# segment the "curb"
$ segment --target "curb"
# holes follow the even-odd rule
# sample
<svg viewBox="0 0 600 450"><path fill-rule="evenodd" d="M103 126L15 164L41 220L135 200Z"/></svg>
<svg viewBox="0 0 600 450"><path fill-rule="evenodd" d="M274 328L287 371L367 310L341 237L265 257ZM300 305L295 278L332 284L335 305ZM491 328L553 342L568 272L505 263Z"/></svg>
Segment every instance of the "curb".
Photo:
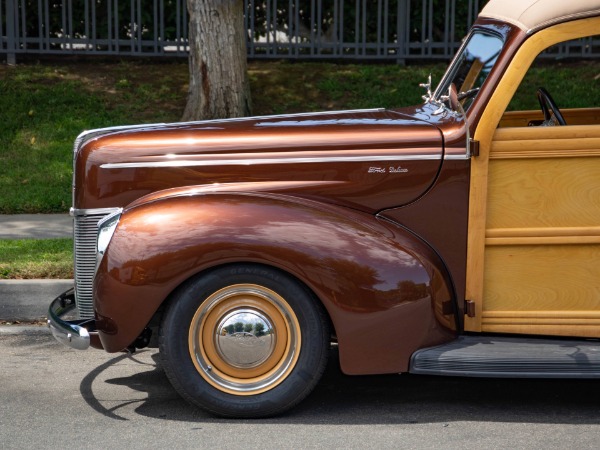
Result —
<svg viewBox="0 0 600 450"><path fill-rule="evenodd" d="M26 325L15 324L13 325L0 325L0 336L5 335L17 335L21 336L26 335L51 335L51 331L47 326L43 325L38 326Z"/></svg>
<svg viewBox="0 0 600 450"><path fill-rule="evenodd" d="M31 321L42 320L46 318L49 305L56 297L73 286L75 281L62 279L58 280L52 279L36 279L34 280L0 280L0 320L9 322L18 321Z"/></svg>

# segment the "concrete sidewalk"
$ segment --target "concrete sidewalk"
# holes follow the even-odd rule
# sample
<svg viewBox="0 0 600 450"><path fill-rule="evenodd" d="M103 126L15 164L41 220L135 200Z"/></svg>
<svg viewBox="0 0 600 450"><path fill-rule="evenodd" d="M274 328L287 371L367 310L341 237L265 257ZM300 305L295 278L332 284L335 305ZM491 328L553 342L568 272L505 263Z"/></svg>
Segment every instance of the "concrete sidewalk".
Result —
<svg viewBox="0 0 600 450"><path fill-rule="evenodd" d="M46 317L49 304L58 295L73 286L73 280L45 280L0 280L0 322L29 321L37 321ZM59 214L41 215L0 215L0 239L32 239L71 238L73 233L72 218L67 214Z"/></svg>
<svg viewBox="0 0 600 450"><path fill-rule="evenodd" d="M73 234L73 219L67 214L24 214L22 215L0 215L0 239L38 239L61 238L70 238Z"/></svg>

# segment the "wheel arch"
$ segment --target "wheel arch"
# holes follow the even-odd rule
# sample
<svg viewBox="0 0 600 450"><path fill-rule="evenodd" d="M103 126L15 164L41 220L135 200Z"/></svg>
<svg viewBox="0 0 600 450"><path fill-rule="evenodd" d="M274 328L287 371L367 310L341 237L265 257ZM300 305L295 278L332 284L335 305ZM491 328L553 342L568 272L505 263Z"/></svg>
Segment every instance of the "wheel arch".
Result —
<svg viewBox="0 0 600 450"><path fill-rule="evenodd" d="M451 285L442 263L434 252L407 231L372 216L336 206L281 195L261 194L212 193L198 196L166 197L125 211L102 261L94 285L95 306L102 343L106 351L118 351L130 344L157 313L164 309L161 305L188 281L207 271L238 263L265 265L286 273L302 284L323 306L339 342L341 367L347 373L385 373L406 371L413 350L454 338L451 321L436 313L436 306L452 298Z"/></svg>

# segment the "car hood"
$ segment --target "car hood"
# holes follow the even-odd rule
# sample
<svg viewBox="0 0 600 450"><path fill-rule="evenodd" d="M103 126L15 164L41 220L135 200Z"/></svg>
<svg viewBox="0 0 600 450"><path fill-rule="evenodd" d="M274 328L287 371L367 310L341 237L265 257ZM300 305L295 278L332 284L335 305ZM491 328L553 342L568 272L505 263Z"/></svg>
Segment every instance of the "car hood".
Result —
<svg viewBox="0 0 600 450"><path fill-rule="evenodd" d="M124 207L141 197L169 189L193 186L197 190L261 191L276 192L316 199L371 212L412 202L426 191L434 181L443 157L442 136L437 127L406 113L378 109L368 110L303 114L169 124L147 125L96 130L83 134L76 145L74 167L74 207L78 209Z"/></svg>

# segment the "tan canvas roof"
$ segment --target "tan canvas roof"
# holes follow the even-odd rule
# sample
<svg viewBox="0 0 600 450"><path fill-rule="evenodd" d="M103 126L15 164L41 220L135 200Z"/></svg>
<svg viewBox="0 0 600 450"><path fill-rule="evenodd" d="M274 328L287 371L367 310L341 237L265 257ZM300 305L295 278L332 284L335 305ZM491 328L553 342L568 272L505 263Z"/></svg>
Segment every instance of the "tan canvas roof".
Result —
<svg viewBox="0 0 600 450"><path fill-rule="evenodd" d="M530 32L546 27L552 24L589 16L600 15L600 0L491 0L482 10L479 17L485 17L503 20L519 27L525 31Z"/></svg>

